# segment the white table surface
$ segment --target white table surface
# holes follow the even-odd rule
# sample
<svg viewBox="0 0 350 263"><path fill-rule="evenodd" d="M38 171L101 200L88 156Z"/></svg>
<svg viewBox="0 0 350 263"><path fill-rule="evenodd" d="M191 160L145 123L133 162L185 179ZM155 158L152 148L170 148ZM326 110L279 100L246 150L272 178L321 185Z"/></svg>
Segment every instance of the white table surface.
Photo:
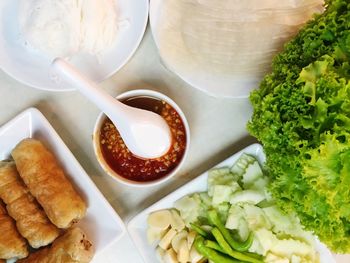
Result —
<svg viewBox="0 0 350 263"><path fill-rule="evenodd" d="M159 57L149 29L148 29L140 47L129 63L113 76L99 86L113 95L132 89L143 88L153 89L164 93L176 101L186 114L191 130L191 144L189 156L182 170L170 181L159 186L142 189L136 189L118 184L104 173L95 159L92 146L92 132L99 110L91 103L77 92L67 92L57 93L42 91L25 86L10 77L0 70L0 126L25 109L33 106L39 109L46 117L107 199L122 218L126 222L139 212L164 196L239 150L254 142L253 138L249 137L245 127L250 117L252 110L248 99L221 99L213 98L191 87L166 69L162 64ZM114 263L141 263L142 260L127 233L122 239L116 242L100 254L95 257L93 262ZM350 261L343 258L340 262L344 263Z"/></svg>

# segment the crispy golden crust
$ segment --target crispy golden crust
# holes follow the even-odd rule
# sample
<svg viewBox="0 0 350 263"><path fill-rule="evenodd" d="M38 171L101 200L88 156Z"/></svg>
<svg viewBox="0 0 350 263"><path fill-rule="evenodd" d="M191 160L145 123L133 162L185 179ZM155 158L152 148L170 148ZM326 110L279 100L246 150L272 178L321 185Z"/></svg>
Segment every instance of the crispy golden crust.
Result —
<svg viewBox="0 0 350 263"><path fill-rule="evenodd" d="M75 222L84 217L86 213L86 205L78 193L74 189L72 185L65 175L63 171L59 166L55 158L43 145L40 141L33 139L26 139L21 141L12 152L13 157L20 175L30 191L44 209L51 222L60 228L68 228Z"/></svg>
<svg viewBox="0 0 350 263"><path fill-rule="evenodd" d="M43 248L32 254L28 258L24 259L18 261L18 263L87 263L91 261L93 257L94 251L91 243L87 239L85 235L80 228L71 228L62 236L55 240L50 248Z"/></svg>
<svg viewBox="0 0 350 263"><path fill-rule="evenodd" d="M16 257L21 258L27 257L28 253L27 246L25 241L18 232L16 228L15 223L11 217L7 213L3 203L0 200L0 258L4 259L8 259Z"/></svg>
<svg viewBox="0 0 350 263"><path fill-rule="evenodd" d="M31 194L19 176L14 162L0 162L0 197L6 204L9 215L16 221L16 225L19 232L23 237L27 239L30 245L34 248L38 248L42 246L45 246L53 242L59 235L59 229L49 221L44 211Z"/></svg>

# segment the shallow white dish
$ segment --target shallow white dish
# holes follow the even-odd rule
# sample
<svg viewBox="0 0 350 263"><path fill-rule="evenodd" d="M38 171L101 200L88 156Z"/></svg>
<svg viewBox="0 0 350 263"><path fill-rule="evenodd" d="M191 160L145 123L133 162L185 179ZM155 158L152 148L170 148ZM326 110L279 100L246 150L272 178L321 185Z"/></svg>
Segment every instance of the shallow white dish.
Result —
<svg viewBox="0 0 350 263"><path fill-rule="evenodd" d="M199 74L199 71L195 73L181 68L182 67L175 67L165 55L160 54L162 61L166 67L182 79L193 87L198 89L206 93L211 96L216 97L239 98L247 98L252 90L257 87L262 78L259 77L244 77L244 76L232 78L232 76L214 75L209 72L201 71ZM165 1L161 0L150 0L150 25L154 39L159 51L159 40L156 29L160 22L159 22L162 6Z"/></svg>
<svg viewBox="0 0 350 263"><path fill-rule="evenodd" d="M140 253L146 263L152 263L159 262L156 256L154 247L148 244L146 235L147 225L147 217L151 212L163 209L172 208L175 201L186 195L197 192L207 191L207 181L208 173L206 172L175 191L151 206L140 213L128 222L127 228L129 233ZM250 154L256 157L261 164L265 161L265 157L262 146L258 144L254 144L249 146L237 153L220 163L214 167L219 167L232 166L235 161L240 157L243 152ZM320 253L321 263L336 263L330 252L323 244L319 243L318 248Z"/></svg>
<svg viewBox="0 0 350 263"><path fill-rule="evenodd" d="M55 91L62 91L75 90L69 85L62 82L59 87L52 81L49 70L52 59L46 57L38 51L31 50L24 45L24 41L20 34L17 22L17 9L19 0L0 0L0 68L15 79L29 86L44 90ZM145 31L148 19L149 4L148 0L115 0L119 19L125 22L119 31L115 43L98 59L93 55L79 53L71 58L70 62L78 68L81 72L89 77L96 82L100 82L109 77L125 65L135 52L141 41Z"/></svg>
<svg viewBox="0 0 350 263"><path fill-rule="evenodd" d="M125 233L125 225L98 189L50 124L41 113L41 112L34 108L30 108L19 115L4 125L0 127L0 161L9 157L12 150L22 139L30 137L38 139L43 142L45 146L49 148L54 154L76 188L83 196L88 205L87 216L77 224L82 228L94 245L96 254L100 253L104 249L117 240Z"/></svg>

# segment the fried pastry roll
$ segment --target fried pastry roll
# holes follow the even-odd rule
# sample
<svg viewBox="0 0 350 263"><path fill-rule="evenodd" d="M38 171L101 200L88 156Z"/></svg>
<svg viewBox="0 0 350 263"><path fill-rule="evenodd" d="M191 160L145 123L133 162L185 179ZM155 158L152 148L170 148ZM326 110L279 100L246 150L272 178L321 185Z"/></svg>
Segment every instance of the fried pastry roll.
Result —
<svg viewBox="0 0 350 263"><path fill-rule="evenodd" d="M25 259L19 260L18 263L87 263L91 261L93 257L94 252L93 247L91 243L80 228L74 227L67 231L64 235L55 240L50 248L46 247L35 252Z"/></svg>
<svg viewBox="0 0 350 263"><path fill-rule="evenodd" d="M14 162L0 162L0 197L6 205L8 213L16 222L17 229L22 236L27 239L30 245L34 248L38 248L52 243L58 236L60 232L58 228L50 222L43 210L29 191L19 176Z"/></svg>
<svg viewBox="0 0 350 263"><path fill-rule="evenodd" d="M63 171L59 166L55 158L52 153L48 151L40 141L33 139L25 139L19 143L12 152L12 156L16 164L18 172L32 194L43 208L51 222L60 228L68 228L75 222L84 217L86 213L86 205L81 197L75 190L70 182L66 177Z"/></svg>
<svg viewBox="0 0 350 263"><path fill-rule="evenodd" d="M15 223L12 218L8 215L4 205L0 200L0 258L3 259L20 258L24 258L28 256L28 251L27 247L26 242L21 236L18 232L16 228Z"/></svg>

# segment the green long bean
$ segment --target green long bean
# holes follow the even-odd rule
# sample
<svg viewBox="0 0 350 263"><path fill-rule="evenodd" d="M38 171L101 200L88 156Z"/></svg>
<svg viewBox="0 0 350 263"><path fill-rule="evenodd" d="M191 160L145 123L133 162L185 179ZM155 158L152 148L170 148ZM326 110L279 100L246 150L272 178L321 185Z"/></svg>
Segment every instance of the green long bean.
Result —
<svg viewBox="0 0 350 263"><path fill-rule="evenodd" d="M190 224L192 229L200 235L206 238L210 237L209 236L209 233L207 232L199 226L193 223Z"/></svg>
<svg viewBox="0 0 350 263"><path fill-rule="evenodd" d="M226 241L223 235L218 228L217 229L216 227L212 229L212 233L216 240L220 246L225 252L227 254L231 256L236 259L246 262L257 263L263 263L263 261L252 257L248 255L238 251L233 250L230 245Z"/></svg>
<svg viewBox="0 0 350 263"><path fill-rule="evenodd" d="M246 241L242 242L241 243L235 240L234 239L231 235L229 231L224 225L215 210L210 210L208 213L208 218L210 222L218 228L224 237L227 242L231 247L233 249L242 252L249 251L247 250L251 247L253 240L253 235L250 233Z"/></svg>
<svg viewBox="0 0 350 263"><path fill-rule="evenodd" d="M231 258L229 258L210 248L205 246L204 243L204 238L201 236L197 236L195 240L194 245L197 251L202 255L214 263L242 263L242 261Z"/></svg>
<svg viewBox="0 0 350 263"><path fill-rule="evenodd" d="M222 253L227 254L220 246L217 242L210 240L205 240L204 243L205 246L209 248L211 248Z"/></svg>

